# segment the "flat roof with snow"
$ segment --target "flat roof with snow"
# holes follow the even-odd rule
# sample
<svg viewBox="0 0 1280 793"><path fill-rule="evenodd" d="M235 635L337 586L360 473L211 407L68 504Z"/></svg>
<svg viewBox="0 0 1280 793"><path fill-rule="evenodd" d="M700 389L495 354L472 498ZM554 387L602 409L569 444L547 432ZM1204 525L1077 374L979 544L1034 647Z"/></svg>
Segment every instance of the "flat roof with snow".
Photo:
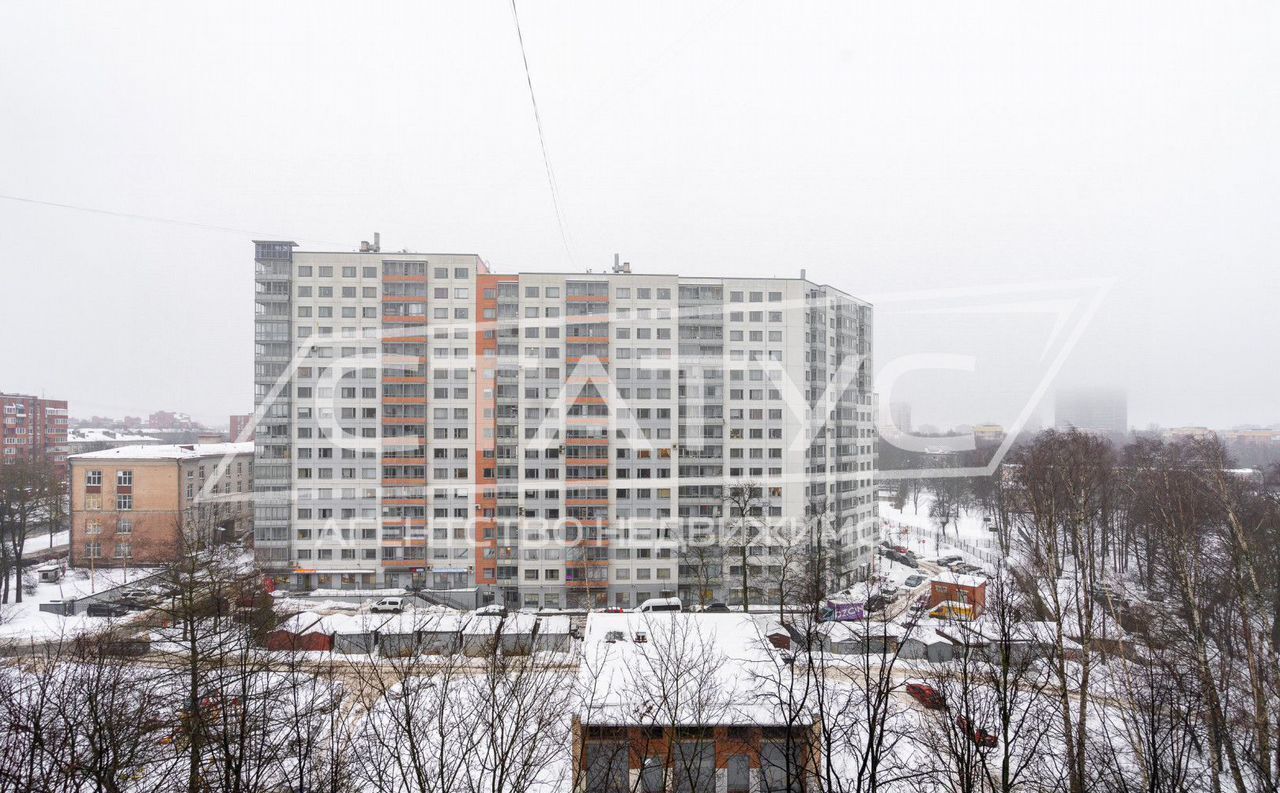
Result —
<svg viewBox="0 0 1280 793"><path fill-rule="evenodd" d="M68 456L68 460L179 460L254 454L254 442L236 443L135 445Z"/></svg>

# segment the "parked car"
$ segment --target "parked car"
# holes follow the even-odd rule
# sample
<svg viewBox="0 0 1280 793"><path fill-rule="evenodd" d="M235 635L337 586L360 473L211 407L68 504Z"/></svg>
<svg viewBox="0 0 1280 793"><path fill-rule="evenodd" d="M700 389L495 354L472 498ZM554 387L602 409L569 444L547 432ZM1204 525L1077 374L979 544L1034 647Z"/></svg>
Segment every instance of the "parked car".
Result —
<svg viewBox="0 0 1280 793"><path fill-rule="evenodd" d="M893 546L893 550L900 554L906 555L905 554L909 553L909 549L907 547L898 545L899 546Z"/></svg>
<svg viewBox="0 0 1280 793"><path fill-rule="evenodd" d="M864 606L865 610L868 612L874 612L883 610L887 604L887 600L879 593L868 598Z"/></svg>
<svg viewBox="0 0 1280 793"><path fill-rule="evenodd" d="M983 748L992 748L997 746L998 742L997 736L981 727L976 727L970 724L968 720L963 716L957 716L955 722L963 734L964 734L976 745Z"/></svg>
<svg viewBox="0 0 1280 793"><path fill-rule="evenodd" d="M675 597L669 598L652 598L645 601L638 606L634 611L647 613L652 612L677 612L682 611L682 603L680 599Z"/></svg>
<svg viewBox="0 0 1280 793"><path fill-rule="evenodd" d="M399 613L403 612L405 607L404 597L384 597L375 602L370 608L370 613Z"/></svg>
<svg viewBox="0 0 1280 793"><path fill-rule="evenodd" d="M896 599L900 595L900 590L895 586L886 586L881 588L880 595L890 602Z"/></svg>
<svg viewBox="0 0 1280 793"><path fill-rule="evenodd" d="M905 688L907 693L927 709L945 709L946 705L944 696L929 685L918 683L908 683Z"/></svg>
<svg viewBox="0 0 1280 793"><path fill-rule="evenodd" d="M95 617L120 617L125 616L130 613L131 609L126 605L116 602L99 602L89 604L87 611L88 616Z"/></svg>
<svg viewBox="0 0 1280 793"><path fill-rule="evenodd" d="M706 606L704 610L707 613L729 613L730 610L726 604L718 601L714 601Z"/></svg>
<svg viewBox="0 0 1280 793"><path fill-rule="evenodd" d="M927 580L924 576L918 575L912 575L904 580L904 586L908 588L913 589L919 586Z"/></svg>

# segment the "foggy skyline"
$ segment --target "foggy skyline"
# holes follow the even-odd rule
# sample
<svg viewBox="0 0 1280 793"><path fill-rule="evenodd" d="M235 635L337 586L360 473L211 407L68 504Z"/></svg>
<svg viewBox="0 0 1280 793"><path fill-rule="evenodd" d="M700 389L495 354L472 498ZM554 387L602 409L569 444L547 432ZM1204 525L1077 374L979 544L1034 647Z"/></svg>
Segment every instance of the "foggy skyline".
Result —
<svg viewBox="0 0 1280 793"><path fill-rule="evenodd" d="M182 410L214 424L253 408L253 237L297 240L305 249L346 250L380 230L384 251L477 252L499 272L604 270L617 250L640 273L799 277L800 271L876 304L876 369L915 355L973 356L974 370L905 375L893 399L912 402L914 424L1013 423L1073 327L1081 333L1041 403L1040 421L1052 421L1052 389L1059 385L1109 385L1128 391L1130 425L1280 423L1280 376L1267 351L1280 332L1275 309L1280 121L1278 9L1157 5L931 7L916 14L897 7L637 4L520 4L520 20L569 242L567 253L550 194L509 5L347 7L338 5L168 7L14 3L0 7L0 22L16 33L0 56L0 98L9 112L0 136L0 230L4 242L1 389L66 398L75 417ZM98 209L115 215L46 206L12 197Z"/></svg>

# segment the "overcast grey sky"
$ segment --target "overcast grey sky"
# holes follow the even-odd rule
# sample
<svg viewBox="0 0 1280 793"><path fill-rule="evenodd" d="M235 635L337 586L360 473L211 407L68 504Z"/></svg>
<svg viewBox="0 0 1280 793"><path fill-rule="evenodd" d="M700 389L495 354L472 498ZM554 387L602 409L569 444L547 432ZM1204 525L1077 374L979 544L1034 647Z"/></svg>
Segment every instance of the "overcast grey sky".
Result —
<svg viewBox="0 0 1280 793"><path fill-rule="evenodd" d="M69 398L74 415L180 409L215 422L252 407L252 236L280 236L320 249L350 248L379 229L386 249L477 252L500 271L602 268L618 250L638 271L809 276L878 302L877 364L919 354L972 354L976 371L908 374L897 393L916 404L917 423L1011 422L1049 369L1052 314L990 308L986 297L1007 285L1062 296L1079 290L1060 281L1114 279L1057 378L1060 383L1105 382L1129 388L1132 424L1280 423L1276 257L1280 250L1280 6L1260 3L600 3L520 2L520 17L570 241L566 254L550 198L508 3L1 3L0 194L227 227L227 231L102 215L0 199L0 388ZM967 290L968 310L937 312L912 302L918 290Z"/></svg>

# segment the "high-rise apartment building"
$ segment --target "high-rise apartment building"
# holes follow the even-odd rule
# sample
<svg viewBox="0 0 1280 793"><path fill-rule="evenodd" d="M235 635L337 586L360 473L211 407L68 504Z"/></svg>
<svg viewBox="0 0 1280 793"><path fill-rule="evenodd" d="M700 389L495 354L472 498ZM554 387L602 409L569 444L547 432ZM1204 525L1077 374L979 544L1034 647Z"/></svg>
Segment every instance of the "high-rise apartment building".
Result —
<svg viewBox="0 0 1280 793"><path fill-rule="evenodd" d="M614 272L496 274L475 254L383 253L375 242L358 252L302 252L290 241L256 243L256 551L261 563L294 588L421 586L433 589L478 589L482 599L523 607L625 606L661 596L736 598L741 579L741 543L721 530L751 523L747 568L757 598L776 594L777 576L804 534L761 530L818 515L837 529L822 548L837 584L863 576L875 541L874 432L871 373L872 308L837 289L800 279L699 278ZM725 498L739 483L752 486L746 522L733 512ZM692 533L713 541L681 542Z"/></svg>
<svg viewBox="0 0 1280 793"><path fill-rule="evenodd" d="M229 418L229 437L232 442L250 441L253 440L252 420L253 414L232 414Z"/></svg>
<svg viewBox="0 0 1280 793"><path fill-rule="evenodd" d="M21 460L46 459L52 463L61 475L65 476L67 451L68 409L66 400L50 400L28 395L0 393L0 463L11 463Z"/></svg>
<svg viewBox="0 0 1280 793"><path fill-rule="evenodd" d="M1071 428L1122 439L1128 433L1127 396L1123 390L1104 388L1065 388L1057 391L1055 401L1055 425L1062 431Z"/></svg>

